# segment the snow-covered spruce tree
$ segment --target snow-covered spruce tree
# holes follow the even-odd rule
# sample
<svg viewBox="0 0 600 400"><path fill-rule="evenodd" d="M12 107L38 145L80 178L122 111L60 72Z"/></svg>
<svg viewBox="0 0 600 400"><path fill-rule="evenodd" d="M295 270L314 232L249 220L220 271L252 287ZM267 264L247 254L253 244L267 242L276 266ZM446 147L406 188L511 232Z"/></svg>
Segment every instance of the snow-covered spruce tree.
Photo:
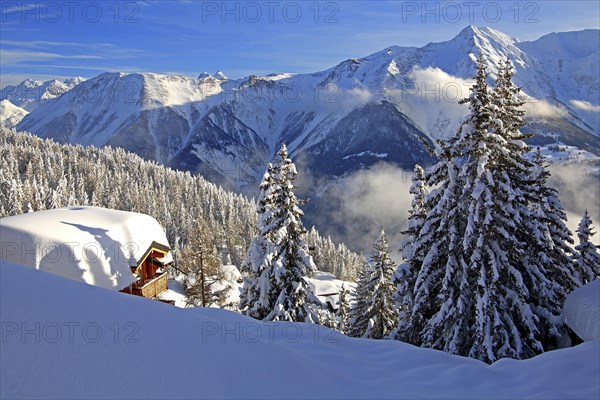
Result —
<svg viewBox="0 0 600 400"><path fill-rule="evenodd" d="M330 328L330 329L339 330L339 324L337 319L335 313L331 311L326 307L322 307L316 309L319 319L319 323L323 326Z"/></svg>
<svg viewBox="0 0 600 400"><path fill-rule="evenodd" d="M592 222L587 210L586 210L578 226L577 233L579 244L574 248L577 252L575 261L576 271L579 275L580 279L582 283L588 283L600 277L600 255L598 249L599 247L592 242L591 237L597 233L593 231Z"/></svg>
<svg viewBox="0 0 600 400"><path fill-rule="evenodd" d="M261 197L259 201L258 236L251 245L243 270L252 271L244 286L242 303L247 315L270 321L294 321L319 323L318 309L322 306L304 278L313 272L316 268L303 237L306 233L301 221L303 213L299 207L300 202L295 195L293 181L297 174L295 165L288 157L287 147L283 145L278 152L275 164L268 170L261 184Z"/></svg>
<svg viewBox="0 0 600 400"><path fill-rule="evenodd" d="M336 317L338 325L338 330L343 333L347 333L348 326L349 314L351 306L350 301L350 294L343 283L339 295L338 308L336 312Z"/></svg>
<svg viewBox="0 0 600 400"><path fill-rule="evenodd" d="M271 287L275 280L272 261L273 254L271 254L274 246L271 240L270 220L272 217L274 197L273 196L274 180L272 164L268 164L267 169L259 186L259 196L257 206L257 228L258 232L250 244L247 255L242 264L240 269L243 276L244 282L240 298L240 308L244 314L259 320L266 318L272 310L277 292L276 287Z"/></svg>
<svg viewBox="0 0 600 400"><path fill-rule="evenodd" d="M409 211L407 230L403 233L408 235L409 239L404 241L401 250L406 253L406 257L410 258L412 255L410 248L411 239L417 236L422 226L427 214L426 203L426 197L429 192L425 183L425 176L423 168L420 165L416 164L414 168L414 172L411 180L412 184L408 192L414 196L411 202L411 208Z"/></svg>
<svg viewBox="0 0 600 400"><path fill-rule="evenodd" d="M289 159L286 145L282 143L274 169L273 208L272 213L268 220L268 225L272 234L272 242L274 246L273 257L271 261L275 266L274 270L275 282L280 291L276 299L273 309L265 319L275 321L291 321L319 323L317 309L322 307L321 303L304 278L313 274L316 268L304 238L306 231L301 220L303 213L299 207L300 203L295 194L293 182L298 174L294 163Z"/></svg>
<svg viewBox="0 0 600 400"><path fill-rule="evenodd" d="M550 176L546 164L539 148L537 148L532 158L533 166L531 170L531 182L533 190L529 193L530 199L530 206L539 225L538 229L543 231L535 233L542 238L544 247L549 254L544 256L553 261L555 266L559 260L559 266L567 270L571 270L573 251L570 245L574 243L571 232L566 224L567 218L566 213L558 196L558 191L548 185L548 180Z"/></svg>
<svg viewBox="0 0 600 400"><path fill-rule="evenodd" d="M359 271L356 286L352 293L353 302L349 312L348 325L346 330L347 336L358 337L363 337L369 326L369 314L371 303L371 294L369 285L372 280L372 276L373 272L371 264L369 263L363 257L363 268Z"/></svg>
<svg viewBox="0 0 600 400"><path fill-rule="evenodd" d="M510 59L506 59L500 66L495 84L491 94L494 107L494 115L496 132L507 140L506 147L522 151L526 148L522 140L531 137L533 134L524 134L519 131L524 126L523 117L526 113L521 107L526 103L518 96L521 89L513 84L513 78L515 74L515 69Z"/></svg>
<svg viewBox="0 0 600 400"><path fill-rule="evenodd" d="M528 169L530 165L524 157L527 147L521 140L519 114L510 110L518 106L515 89L509 87L510 66L504 67L494 92L488 89L485 61L480 55L475 81L468 99L470 114L454 136L445 144L441 142L437 153L441 161L426 174L428 187L438 186L427 196L426 207L429 211L418 236L412 243L413 253L424 256L415 282L412 315L403 334L410 339L416 338L416 344L491 362L503 357L527 358L543 351L542 341L556 332L541 327L555 324L556 310L532 304L531 293L537 293L536 285L542 284L547 289L559 289L548 276L540 275L541 284L530 280L532 266L526 262L529 243L526 238L530 214L525 193L528 188Z"/></svg>
<svg viewBox="0 0 600 400"><path fill-rule="evenodd" d="M382 229L377 240L374 244L370 265L358 283L363 288L357 288L357 293L361 295L362 299L357 298L351 312L351 325L349 334L353 336L380 339L387 337L398 324L397 314L392 297L394 291L392 280L395 264L389 257L389 248L385 233Z"/></svg>
<svg viewBox="0 0 600 400"><path fill-rule="evenodd" d="M331 239L331 237L323 238L319 235L315 227L312 227L306 235L306 241L310 248L315 250L311 252L315 264L319 266L319 270L332 273L339 279L353 281L356 279L356 273L361 265L361 261L362 257L356 253L352 253L345 245L339 244L336 245Z"/></svg>
<svg viewBox="0 0 600 400"><path fill-rule="evenodd" d="M381 339L387 337L394 329L398 324L398 315L392 298L394 291L392 280L395 268L395 264L390 257L388 244L384 230L381 229L379 237L373 246L372 261L373 268L372 279L369 285L372 295L370 310L370 319L369 328L365 334L365 337L376 339Z"/></svg>
<svg viewBox="0 0 600 400"><path fill-rule="evenodd" d="M413 289L417 272L423 260L419 258L423 254L413 254L412 247L413 240L418 236L427 215L427 210L425 209L426 197L429 192L425 184L425 177L423 168L417 164L414 169L414 173L411 179L412 183L409 191L413 196L409 212L407 229L403 232L408 237L400 242L400 250L402 251L404 262L398 266L393 277L393 282L396 288L394 296L399 315L399 324L391 336L396 337L402 336L405 341L414 342L417 340L405 337L404 333L408 320L412 317Z"/></svg>
<svg viewBox="0 0 600 400"><path fill-rule="evenodd" d="M532 159L533 165L530 172L531 185L527 194L531 213L526 230L523 234L528 243L529 248L525 258L528 268L525 278L531 286L531 302L536 308L536 313L544 316L545 323L541 325L545 338L543 343L546 347L553 344L554 338L562 334L561 321L558 317L562 308L566 294L582 284L576 272L573 259L575 255L570 245L573 244L572 234L566 225L567 217L556 190L548 186L548 179L550 175L545 166L543 157L538 147Z"/></svg>
<svg viewBox="0 0 600 400"><path fill-rule="evenodd" d="M544 348L554 347L559 336L564 334L563 323L560 315L565 295L580 284L573 272L573 253L570 246L573 242L570 231L566 225L566 216L556 190L548 186L549 173L546 169L539 148L531 162L521 159L519 163L506 170L512 182L512 189L527 200L527 210L522 210L522 220L517 221L515 234L519 241L524 244L524 256L521 260L522 267L522 276L529 291L528 297L530 305L539 319L537 336ZM506 149L513 153L519 152L519 148L523 146L522 140L530 136L521 133L524 111L519 108L525 103L518 97L520 89L511 82L515 72L511 62L507 59L501 69L492 94L496 108L494 130L506 140Z"/></svg>

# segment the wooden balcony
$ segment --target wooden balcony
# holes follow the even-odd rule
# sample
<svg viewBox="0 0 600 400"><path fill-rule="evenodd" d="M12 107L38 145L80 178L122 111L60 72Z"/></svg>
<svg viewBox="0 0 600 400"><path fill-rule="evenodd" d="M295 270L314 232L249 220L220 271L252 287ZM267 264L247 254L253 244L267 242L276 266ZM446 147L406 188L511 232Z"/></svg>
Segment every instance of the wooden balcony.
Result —
<svg viewBox="0 0 600 400"><path fill-rule="evenodd" d="M142 296L148 298L154 298L167 289L168 281L167 273L163 272L155 275L152 279L146 281L141 287L134 285L132 288L132 293L136 295Z"/></svg>

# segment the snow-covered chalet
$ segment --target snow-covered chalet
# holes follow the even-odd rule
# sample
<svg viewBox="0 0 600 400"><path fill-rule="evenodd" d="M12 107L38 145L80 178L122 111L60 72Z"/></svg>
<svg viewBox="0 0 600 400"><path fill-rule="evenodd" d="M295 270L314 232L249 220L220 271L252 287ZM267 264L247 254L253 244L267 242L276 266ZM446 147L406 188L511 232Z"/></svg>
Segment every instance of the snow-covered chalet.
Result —
<svg viewBox="0 0 600 400"><path fill-rule="evenodd" d="M169 244L163 229L155 219L144 214L87 206L77 206L65 208L39 211L0 219L0 259L37 269L78 281L105 288L150 298L154 298L167 289L168 282L166 268L172 261Z"/></svg>

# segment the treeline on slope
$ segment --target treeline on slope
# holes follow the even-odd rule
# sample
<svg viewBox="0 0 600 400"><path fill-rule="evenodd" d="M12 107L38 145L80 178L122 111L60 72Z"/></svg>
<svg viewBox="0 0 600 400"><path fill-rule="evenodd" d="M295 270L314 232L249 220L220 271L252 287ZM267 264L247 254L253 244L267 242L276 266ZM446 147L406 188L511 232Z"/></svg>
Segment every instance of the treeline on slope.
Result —
<svg viewBox="0 0 600 400"><path fill-rule="evenodd" d="M226 191L198 176L164 167L118 148L96 148L61 144L26 133L0 127L0 157L3 161L0 167L0 217L47 209L78 205L90 205L143 213L153 216L164 226L176 261L190 238L196 221L200 218L205 220L222 254L229 256L233 264L239 266L255 233L256 215L256 205L252 199ZM313 228L307 234L306 240L314 251L314 260L319 270L333 273L340 279L353 280L362 258L341 244L337 245L328 238L321 237Z"/></svg>

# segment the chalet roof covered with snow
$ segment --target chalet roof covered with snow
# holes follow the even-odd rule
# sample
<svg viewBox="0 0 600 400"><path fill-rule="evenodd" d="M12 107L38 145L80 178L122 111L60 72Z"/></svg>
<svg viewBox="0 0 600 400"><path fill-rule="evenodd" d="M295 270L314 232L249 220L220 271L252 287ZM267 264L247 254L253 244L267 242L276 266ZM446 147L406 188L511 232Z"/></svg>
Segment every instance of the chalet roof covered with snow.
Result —
<svg viewBox="0 0 600 400"><path fill-rule="evenodd" d="M155 219L144 214L94 207L79 206L34 212L0 219L0 259L13 262L93 285L116 290L121 290L136 280L130 266L136 266L153 244L168 249L169 245L163 229ZM169 252L164 262L171 262L171 256Z"/></svg>

